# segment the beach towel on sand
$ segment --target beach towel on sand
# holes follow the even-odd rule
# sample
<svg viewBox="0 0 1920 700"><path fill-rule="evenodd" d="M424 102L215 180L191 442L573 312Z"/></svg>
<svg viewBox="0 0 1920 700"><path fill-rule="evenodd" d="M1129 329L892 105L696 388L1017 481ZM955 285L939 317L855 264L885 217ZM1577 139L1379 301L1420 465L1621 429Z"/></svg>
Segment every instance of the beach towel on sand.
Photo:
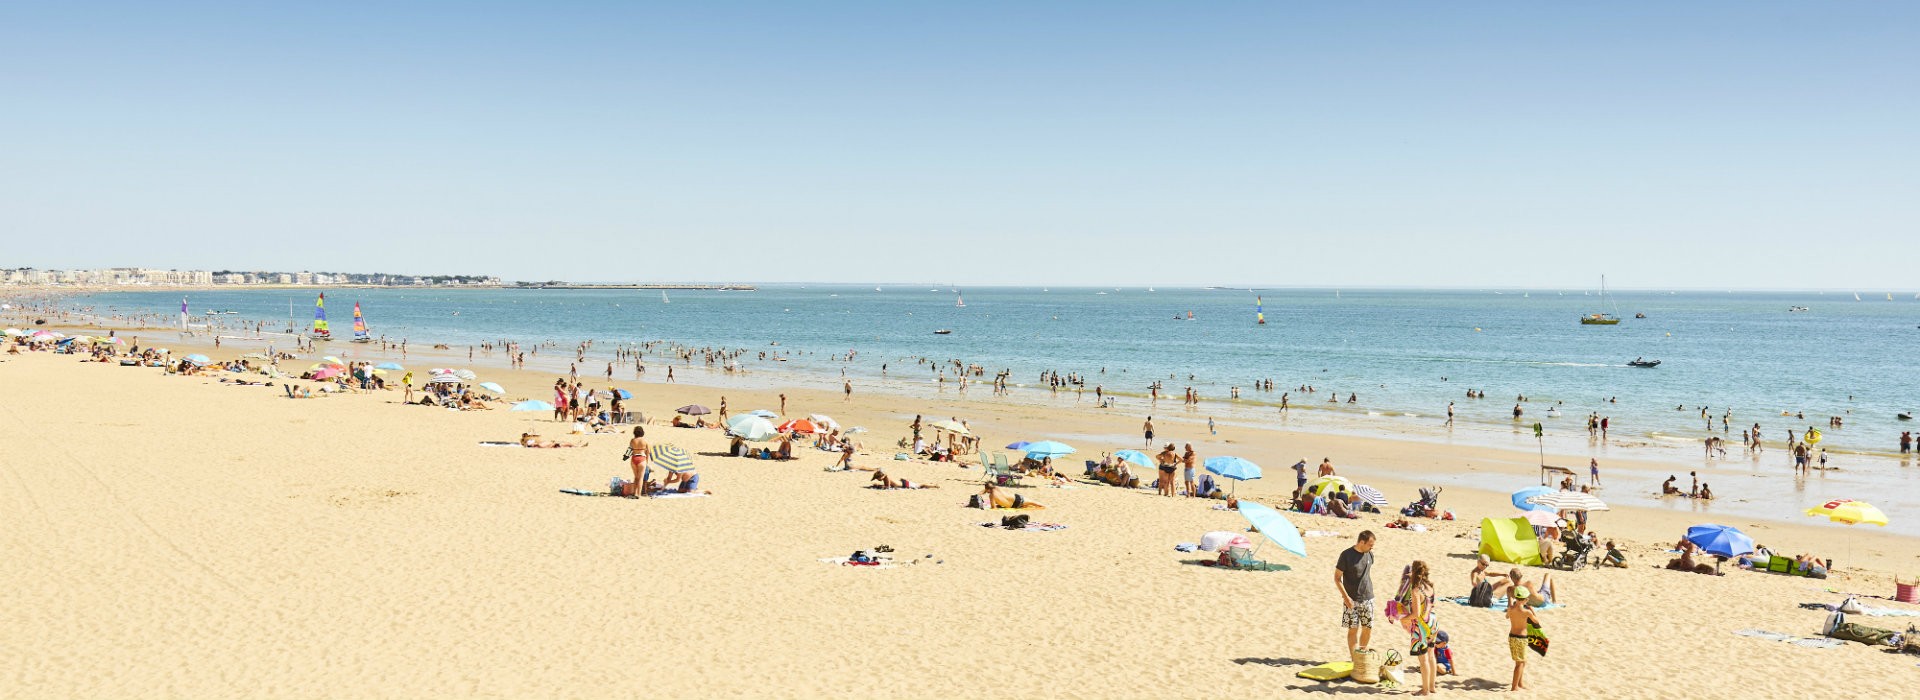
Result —
<svg viewBox="0 0 1920 700"><path fill-rule="evenodd" d="M1814 648L1836 648L1846 646L1845 642L1835 639L1815 637L1801 637L1756 629L1743 629L1734 631L1736 635L1765 640L1786 642L1805 647Z"/></svg>
<svg viewBox="0 0 1920 700"><path fill-rule="evenodd" d="M1351 661L1339 661L1318 665L1296 673L1298 677L1321 681L1330 681L1348 678L1351 674L1353 665Z"/></svg>
<svg viewBox="0 0 1920 700"><path fill-rule="evenodd" d="M482 441L478 444L482 446L499 447L523 447L522 443L507 441Z"/></svg>
<svg viewBox="0 0 1920 700"><path fill-rule="evenodd" d="M1047 532L1061 530L1068 528L1065 524L1053 523L1042 523L1028 522L1023 527L1017 528L1013 528L1017 531L1038 532ZM1002 529L1007 529L999 524L990 522L982 522L977 524L982 527Z"/></svg>
<svg viewBox="0 0 1920 700"><path fill-rule="evenodd" d="M1492 599L1490 609L1498 611L1504 611L1510 603L1508 597L1503 596ZM1444 597L1443 600L1471 607L1481 607L1473 606L1470 598L1465 596ZM1549 602L1542 606L1533 609L1538 610L1548 610L1566 607L1561 604Z"/></svg>

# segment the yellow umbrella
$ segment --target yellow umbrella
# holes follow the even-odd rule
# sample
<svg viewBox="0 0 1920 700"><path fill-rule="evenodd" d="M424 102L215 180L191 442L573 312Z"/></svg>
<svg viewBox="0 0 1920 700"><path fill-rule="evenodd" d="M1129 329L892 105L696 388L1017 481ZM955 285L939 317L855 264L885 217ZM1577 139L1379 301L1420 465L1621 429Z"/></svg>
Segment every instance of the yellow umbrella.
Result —
<svg viewBox="0 0 1920 700"><path fill-rule="evenodd" d="M1888 524L1887 516L1876 507L1869 503L1847 499L1837 499L1806 510L1805 514L1811 516L1824 516L1835 522L1851 525L1863 523L1884 526Z"/></svg>
<svg viewBox="0 0 1920 700"><path fill-rule="evenodd" d="M1307 487L1309 492L1316 496L1325 496L1329 491L1350 493L1354 491L1354 486L1348 479L1338 476L1326 476L1320 477L1309 483Z"/></svg>

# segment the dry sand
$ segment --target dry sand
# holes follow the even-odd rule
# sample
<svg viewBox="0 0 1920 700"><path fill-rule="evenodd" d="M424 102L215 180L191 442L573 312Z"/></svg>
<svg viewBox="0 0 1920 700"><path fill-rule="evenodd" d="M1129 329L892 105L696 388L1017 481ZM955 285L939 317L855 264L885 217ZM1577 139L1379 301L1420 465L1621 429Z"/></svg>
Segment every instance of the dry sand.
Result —
<svg viewBox="0 0 1920 700"><path fill-rule="evenodd" d="M911 412L962 413L994 445L1017 439L1135 433L1140 417L859 394L851 405L827 393L788 389L790 415L818 412L874 428L859 463L941 487L888 493L865 488L867 473L825 473L830 455L809 450L789 464L699 456L707 498L636 500L562 495L560 488L601 489L624 473L622 435L566 436L541 413L455 412L397 404L398 393L290 401L276 388L240 387L38 353L0 361L0 438L8 448L0 473L0 587L9 592L0 633L0 683L8 697L833 696L872 697L1202 697L1384 691L1296 679L1296 670L1344 655L1331 562L1363 527L1380 533L1374 587L1390 594L1400 567L1417 558L1432 564L1440 595L1465 595L1478 516L1511 512L1503 494L1449 488L1442 504L1463 517L1425 534L1382 529L1383 515L1350 520L1293 515L1302 530L1338 530L1340 538L1309 538L1306 560L1267 545L1260 556L1295 567L1284 573L1229 572L1191 565L1172 545L1245 523L1203 502L1093 485L1021 490L1048 508L1031 515L1070 526L1054 533L1011 532L974 525L1004 515L961 508L980 470L887 459ZM1827 526L1729 520L1779 549L1861 560L1867 568L1825 581L1735 571L1719 578L1657 570L1660 548L1700 518L1689 513L1623 509L1595 516L1598 531L1631 540L1635 569L1555 573L1569 606L1543 613L1553 652L1529 663L1530 683L1542 697L1748 696L1757 688L1897 697L1911 684L1914 660L1859 645L1820 650L1732 635L1743 627L1815 635L1825 613L1799 609L1800 601L1838 602L1826 588L1889 596L1893 574L1916 568L1913 540ZM1292 487L1284 467L1299 456L1333 456L1343 472L1404 502L1428 472L1473 467L1533 479L1533 456L1490 449L1272 431L1239 431L1226 443L1193 440L1203 454L1235 453L1266 464L1271 476L1240 491L1268 497ZM1512 670L1498 613L1442 603L1439 626L1450 633L1461 675L1441 679L1443 694L1499 690ZM713 388L620 382L638 391L633 407L659 417L684 402L718 403ZM725 449L718 431L654 427L648 437L706 454ZM886 543L903 565L885 570L835 566L817 560ZM590 440L588 448L553 450L483 447L531 428L553 438ZM543 399L552 375L490 371L516 394ZM776 388L727 395L732 409L777 408ZM1184 441L1205 432L1190 421L1159 419L1162 434ZM1381 620L1376 646L1405 648L1404 635ZM1093 444L1069 437L1086 455L1138 444ZM1861 618L1861 622L1904 630L1907 617Z"/></svg>

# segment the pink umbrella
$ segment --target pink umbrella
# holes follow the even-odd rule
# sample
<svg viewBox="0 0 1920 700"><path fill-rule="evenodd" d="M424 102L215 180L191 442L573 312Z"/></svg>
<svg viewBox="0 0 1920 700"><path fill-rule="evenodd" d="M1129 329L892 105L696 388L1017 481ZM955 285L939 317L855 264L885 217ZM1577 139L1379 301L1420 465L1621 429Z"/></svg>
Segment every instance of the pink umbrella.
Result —
<svg viewBox="0 0 1920 700"><path fill-rule="evenodd" d="M316 371L311 375L313 379L320 380L329 379L343 374L344 370L337 366L328 366Z"/></svg>
<svg viewBox="0 0 1920 700"><path fill-rule="evenodd" d="M1512 516L1526 519L1530 524L1541 527L1557 527L1561 520L1555 511L1547 510L1531 510L1516 513Z"/></svg>

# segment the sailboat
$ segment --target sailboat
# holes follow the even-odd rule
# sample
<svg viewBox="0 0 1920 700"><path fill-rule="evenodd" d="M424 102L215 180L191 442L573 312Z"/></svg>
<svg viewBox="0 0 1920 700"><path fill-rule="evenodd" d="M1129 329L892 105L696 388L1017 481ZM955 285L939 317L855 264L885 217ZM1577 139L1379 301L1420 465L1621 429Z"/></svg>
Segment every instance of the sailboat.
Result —
<svg viewBox="0 0 1920 700"><path fill-rule="evenodd" d="M670 302L666 291L662 289L662 300L663 304L669 304Z"/></svg>
<svg viewBox="0 0 1920 700"><path fill-rule="evenodd" d="M1580 324L1585 325L1618 325L1620 321L1616 314L1600 313L1593 313L1580 318ZM1605 279L1603 274L1601 281L1600 296L1605 297Z"/></svg>
<svg viewBox="0 0 1920 700"><path fill-rule="evenodd" d="M1265 325L1266 323L1264 316L1263 303L1263 297L1256 295L1256 321L1257 325Z"/></svg>
<svg viewBox="0 0 1920 700"><path fill-rule="evenodd" d="M372 341L359 304L356 300L354 307L353 316L353 338L351 342L358 343L369 343Z"/></svg>
<svg viewBox="0 0 1920 700"><path fill-rule="evenodd" d="M325 313L324 304L324 292L318 296L310 338L319 341L330 341L332 338Z"/></svg>
<svg viewBox="0 0 1920 700"><path fill-rule="evenodd" d="M956 296L956 308L965 308L965 305L963 297L960 293L955 290Z"/></svg>
<svg viewBox="0 0 1920 700"><path fill-rule="evenodd" d="M1856 292L1853 296L1856 301L1861 301L1861 299L1860 295Z"/></svg>

